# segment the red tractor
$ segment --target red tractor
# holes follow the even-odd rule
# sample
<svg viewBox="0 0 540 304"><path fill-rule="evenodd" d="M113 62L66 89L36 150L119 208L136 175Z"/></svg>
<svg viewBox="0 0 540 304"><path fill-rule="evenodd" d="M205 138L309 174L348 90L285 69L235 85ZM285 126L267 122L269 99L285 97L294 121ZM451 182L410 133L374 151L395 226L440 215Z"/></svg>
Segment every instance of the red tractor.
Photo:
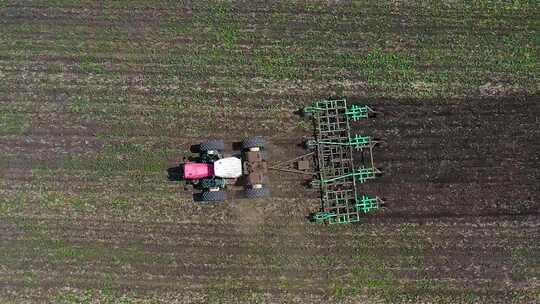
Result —
<svg viewBox="0 0 540 304"><path fill-rule="evenodd" d="M198 155L189 159L180 165L182 174L182 179L201 191L199 201L221 201L226 200L227 196L225 189L235 186L243 186L246 198L256 198L269 196L270 192L266 182L267 164L266 159L265 140L261 137L255 137L242 141L240 153L232 155L225 156L224 151L224 140L209 140L198 145Z"/></svg>

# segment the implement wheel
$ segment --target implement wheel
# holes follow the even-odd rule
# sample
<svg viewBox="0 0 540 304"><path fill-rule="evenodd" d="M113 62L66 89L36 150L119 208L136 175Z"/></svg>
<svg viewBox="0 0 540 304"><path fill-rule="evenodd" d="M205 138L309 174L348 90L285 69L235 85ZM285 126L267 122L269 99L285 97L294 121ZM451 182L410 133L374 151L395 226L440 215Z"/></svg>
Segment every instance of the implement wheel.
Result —
<svg viewBox="0 0 540 304"><path fill-rule="evenodd" d="M243 141L242 144L242 149L250 149L257 148L264 149L266 144L264 139L260 136L258 136L256 137L250 138Z"/></svg>
<svg viewBox="0 0 540 304"><path fill-rule="evenodd" d="M306 108L302 108L300 111L302 117L305 118L310 118L314 115L313 114L312 112L307 110Z"/></svg>
<svg viewBox="0 0 540 304"><path fill-rule="evenodd" d="M245 189L245 194L246 198L252 199L266 197L270 196L270 192L269 188L262 187L264 188L251 188Z"/></svg>
<svg viewBox="0 0 540 304"><path fill-rule="evenodd" d="M216 151L223 151L224 149L224 141L222 140L209 140L209 141L201 143L199 149L201 152Z"/></svg>
<svg viewBox="0 0 540 304"><path fill-rule="evenodd" d="M317 141L313 139L309 139L304 142L304 147L306 150L313 151L317 149Z"/></svg>
<svg viewBox="0 0 540 304"><path fill-rule="evenodd" d="M213 201L222 201L226 200L227 196L227 195L225 191L206 191L202 193L201 196L202 201L212 202Z"/></svg>

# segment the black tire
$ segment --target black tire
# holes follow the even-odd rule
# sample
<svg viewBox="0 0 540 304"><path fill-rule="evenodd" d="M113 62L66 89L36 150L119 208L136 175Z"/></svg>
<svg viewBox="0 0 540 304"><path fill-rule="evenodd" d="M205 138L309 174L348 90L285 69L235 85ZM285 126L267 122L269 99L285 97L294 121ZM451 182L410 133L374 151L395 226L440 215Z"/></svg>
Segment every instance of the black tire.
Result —
<svg viewBox="0 0 540 304"><path fill-rule="evenodd" d="M269 188L262 187L264 188L251 188L245 189L245 194L246 198L252 199L266 197L270 196L270 193Z"/></svg>
<svg viewBox="0 0 540 304"><path fill-rule="evenodd" d="M264 149L266 144L264 139L260 136L258 136L256 137L250 138L243 141L242 144L242 149L248 149L258 147Z"/></svg>
<svg viewBox="0 0 540 304"><path fill-rule="evenodd" d="M314 115L313 114L312 112L308 112L303 109L302 108L301 113L302 118L310 118Z"/></svg>
<svg viewBox="0 0 540 304"><path fill-rule="evenodd" d="M312 180L307 183L308 188L313 189L318 189L320 186L320 181L318 180Z"/></svg>
<svg viewBox="0 0 540 304"><path fill-rule="evenodd" d="M204 201L210 202L211 201L223 201L227 199L227 193L224 191L206 191L201 194L201 200Z"/></svg>
<svg viewBox="0 0 540 304"><path fill-rule="evenodd" d="M304 142L304 147L306 150L313 151L317 149L317 141L313 139L309 139Z"/></svg>
<svg viewBox="0 0 540 304"><path fill-rule="evenodd" d="M210 140L206 142L200 144L199 149L201 152L216 151L223 151L224 149L224 141L222 140Z"/></svg>
<svg viewBox="0 0 540 304"><path fill-rule="evenodd" d="M262 150L261 152L262 160L267 161L268 159L268 154L266 150Z"/></svg>

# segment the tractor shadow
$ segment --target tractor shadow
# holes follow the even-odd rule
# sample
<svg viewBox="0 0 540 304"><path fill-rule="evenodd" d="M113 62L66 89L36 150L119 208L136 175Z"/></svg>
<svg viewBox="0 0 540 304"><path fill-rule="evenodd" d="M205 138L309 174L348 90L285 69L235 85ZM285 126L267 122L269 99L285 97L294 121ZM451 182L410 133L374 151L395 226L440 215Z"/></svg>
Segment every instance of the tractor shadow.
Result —
<svg viewBox="0 0 540 304"><path fill-rule="evenodd" d="M193 144L195 145L191 145L190 148L190 152L193 153L199 153L201 152L200 148L200 144Z"/></svg>
<svg viewBox="0 0 540 304"><path fill-rule="evenodd" d="M235 151L241 151L242 149L242 142L233 142L232 145L232 150Z"/></svg>
<svg viewBox="0 0 540 304"><path fill-rule="evenodd" d="M183 173L182 165L186 162L189 161L195 161L198 159L194 156L189 156L191 157L184 157L179 165L174 167L168 168L167 171L168 180L171 181L182 181ZM190 152L193 153L199 153L200 151L200 144L190 145Z"/></svg>
<svg viewBox="0 0 540 304"><path fill-rule="evenodd" d="M183 174L183 170L181 165L173 167L167 169L167 176L169 181L182 181Z"/></svg>

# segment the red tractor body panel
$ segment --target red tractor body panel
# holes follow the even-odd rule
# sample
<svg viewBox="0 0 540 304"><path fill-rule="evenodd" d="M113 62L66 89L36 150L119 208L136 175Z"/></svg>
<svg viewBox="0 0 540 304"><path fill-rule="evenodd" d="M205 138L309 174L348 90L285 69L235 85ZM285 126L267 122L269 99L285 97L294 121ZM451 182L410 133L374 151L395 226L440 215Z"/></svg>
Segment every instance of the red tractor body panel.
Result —
<svg viewBox="0 0 540 304"><path fill-rule="evenodd" d="M183 178L186 179L199 179L208 177L212 177L214 173L213 166L212 164L204 163L203 163L188 162L184 164L183 174Z"/></svg>

